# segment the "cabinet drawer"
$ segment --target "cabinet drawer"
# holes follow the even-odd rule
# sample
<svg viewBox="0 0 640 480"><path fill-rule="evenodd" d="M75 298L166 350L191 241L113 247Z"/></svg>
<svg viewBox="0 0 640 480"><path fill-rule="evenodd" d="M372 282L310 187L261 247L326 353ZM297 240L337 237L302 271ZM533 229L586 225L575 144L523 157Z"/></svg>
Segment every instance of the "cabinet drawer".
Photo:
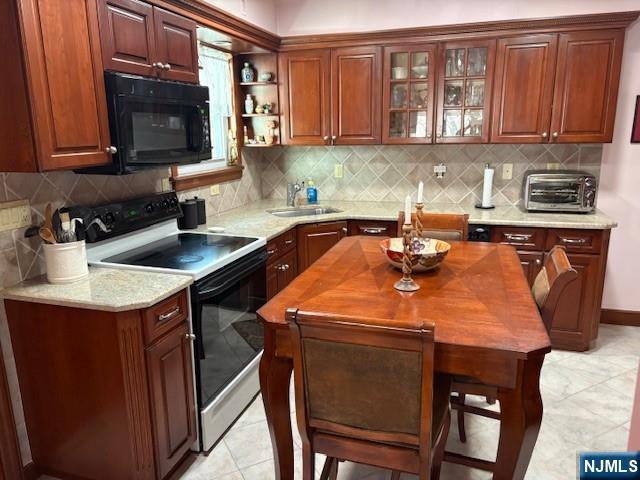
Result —
<svg viewBox="0 0 640 480"><path fill-rule="evenodd" d="M394 237L397 229L397 222L387 221L374 221L357 220L349 222L349 235L366 235L371 236Z"/></svg>
<svg viewBox="0 0 640 480"><path fill-rule="evenodd" d="M267 244L268 263L270 263L279 258L288 251L293 248L295 248L296 242L296 230L294 228L270 240Z"/></svg>
<svg viewBox="0 0 640 480"><path fill-rule="evenodd" d="M564 246L568 252L585 253L593 253L597 254L601 252L602 235L602 231L598 230L561 229L550 229L547 234L546 249L550 250L553 246L558 245Z"/></svg>
<svg viewBox="0 0 640 480"><path fill-rule="evenodd" d="M509 227L498 227L492 229L491 238L492 242L508 244L516 247L520 250L544 250L546 233L545 229Z"/></svg>
<svg viewBox="0 0 640 480"><path fill-rule="evenodd" d="M185 290L145 310L144 315L144 332L145 344L148 345L187 319L188 313L187 296Z"/></svg>

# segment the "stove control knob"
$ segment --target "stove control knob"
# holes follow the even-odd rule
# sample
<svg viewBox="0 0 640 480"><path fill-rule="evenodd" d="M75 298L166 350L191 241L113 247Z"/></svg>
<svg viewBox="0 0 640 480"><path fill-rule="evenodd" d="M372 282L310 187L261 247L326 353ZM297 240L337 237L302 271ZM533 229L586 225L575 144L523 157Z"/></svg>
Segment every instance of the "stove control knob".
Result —
<svg viewBox="0 0 640 480"><path fill-rule="evenodd" d="M165 199L165 200L162 201L162 206L164 209L168 209L169 205L169 201Z"/></svg>
<svg viewBox="0 0 640 480"><path fill-rule="evenodd" d="M154 209L154 208L153 204L150 203L145 206L145 211L149 214L153 213Z"/></svg>
<svg viewBox="0 0 640 480"><path fill-rule="evenodd" d="M178 203L176 198L171 198L170 201L171 207L175 207L174 208L177 206L177 202Z"/></svg>
<svg viewBox="0 0 640 480"><path fill-rule="evenodd" d="M104 219L106 224L110 224L114 223L115 219L115 217L113 213L111 212L107 212L104 217Z"/></svg>

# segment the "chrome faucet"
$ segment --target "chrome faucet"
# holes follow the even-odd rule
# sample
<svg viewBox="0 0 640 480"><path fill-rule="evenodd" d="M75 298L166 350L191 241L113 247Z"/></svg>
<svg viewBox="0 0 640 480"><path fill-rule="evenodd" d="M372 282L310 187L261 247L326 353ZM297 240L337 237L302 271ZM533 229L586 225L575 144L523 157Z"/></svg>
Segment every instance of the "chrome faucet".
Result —
<svg viewBox="0 0 640 480"><path fill-rule="evenodd" d="M297 193L303 188L304 182L299 183L297 179L295 183L287 183L287 206L291 207L295 207L295 202Z"/></svg>

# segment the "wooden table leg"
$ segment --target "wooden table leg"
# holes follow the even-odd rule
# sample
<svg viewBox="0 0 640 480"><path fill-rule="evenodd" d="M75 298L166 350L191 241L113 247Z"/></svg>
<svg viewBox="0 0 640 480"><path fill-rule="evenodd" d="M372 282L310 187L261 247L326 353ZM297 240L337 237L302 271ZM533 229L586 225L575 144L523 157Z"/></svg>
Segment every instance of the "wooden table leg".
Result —
<svg viewBox="0 0 640 480"><path fill-rule="evenodd" d="M265 329L265 346L260 365L260 381L262 396L272 443L276 480L294 480L293 442L289 398L289 388L293 364L290 358L276 357L276 329L266 324Z"/></svg>
<svg viewBox="0 0 640 480"><path fill-rule="evenodd" d="M520 480L524 478L538 435L542 419L543 409L539 386L540 371L543 363L544 355L519 361L517 383L515 389L500 389L498 398L500 402L501 418L500 436L493 480Z"/></svg>

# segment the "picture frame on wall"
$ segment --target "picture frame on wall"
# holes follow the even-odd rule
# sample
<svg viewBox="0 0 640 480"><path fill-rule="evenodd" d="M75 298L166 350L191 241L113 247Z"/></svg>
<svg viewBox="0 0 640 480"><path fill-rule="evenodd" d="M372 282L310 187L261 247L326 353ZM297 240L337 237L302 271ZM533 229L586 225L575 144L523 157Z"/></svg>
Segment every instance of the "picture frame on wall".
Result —
<svg viewBox="0 0 640 480"><path fill-rule="evenodd" d="M640 143L640 95L636 96L636 100L634 118L633 124L632 126L631 143Z"/></svg>

